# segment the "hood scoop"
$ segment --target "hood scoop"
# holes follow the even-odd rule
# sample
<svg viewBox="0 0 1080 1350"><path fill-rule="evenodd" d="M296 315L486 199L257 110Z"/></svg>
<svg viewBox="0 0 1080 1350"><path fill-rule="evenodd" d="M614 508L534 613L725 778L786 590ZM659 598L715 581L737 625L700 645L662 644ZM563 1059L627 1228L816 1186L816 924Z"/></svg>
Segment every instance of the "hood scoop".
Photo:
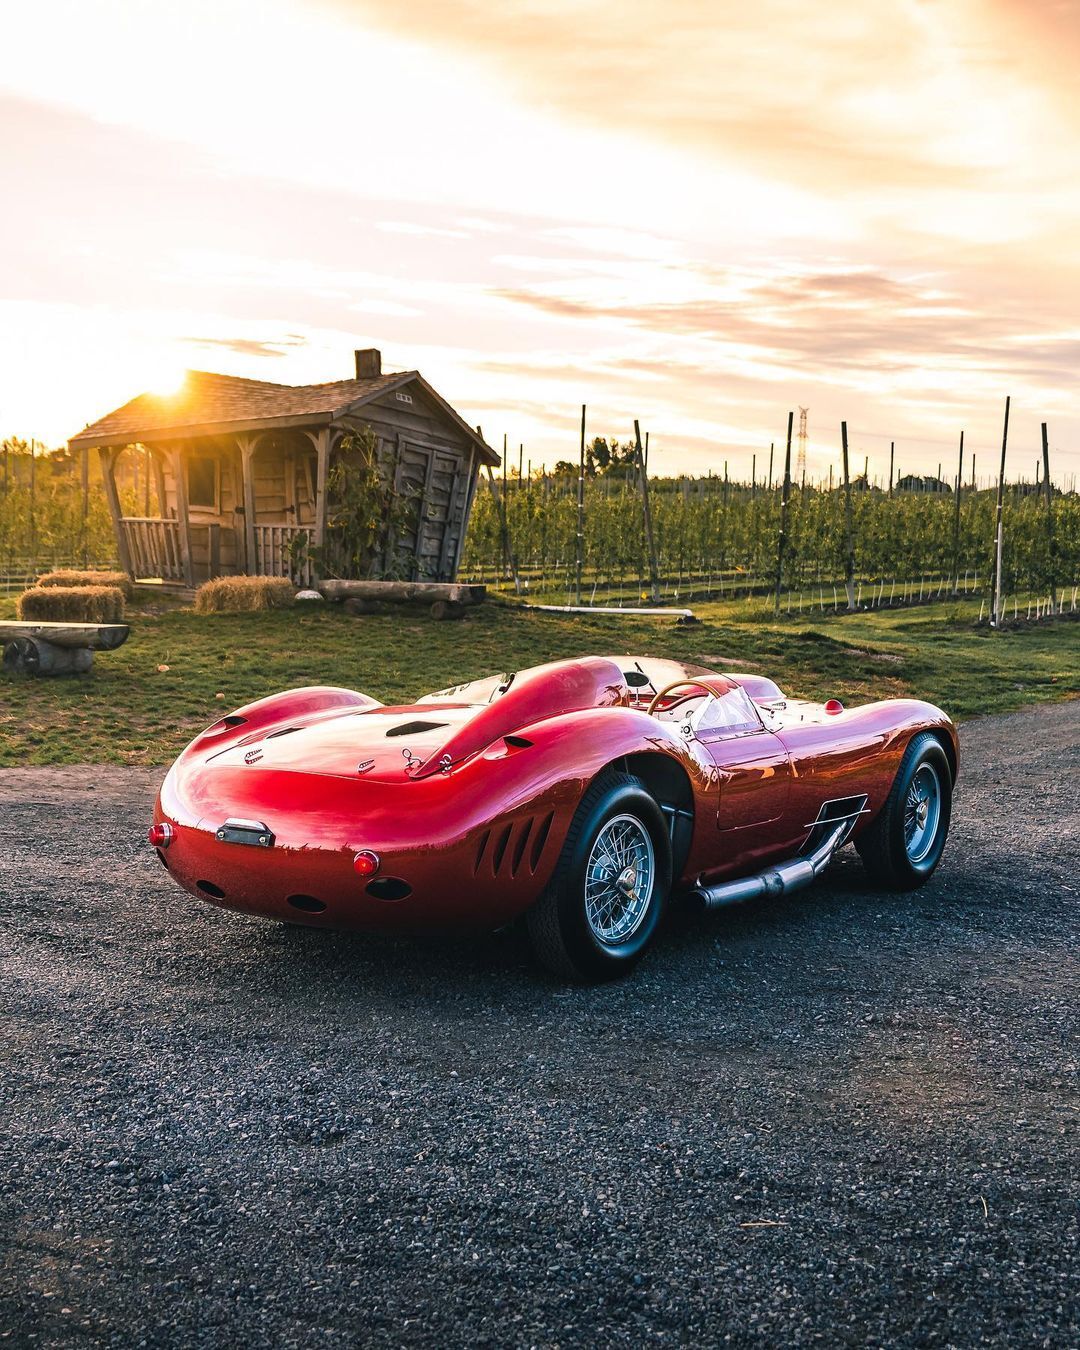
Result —
<svg viewBox="0 0 1080 1350"><path fill-rule="evenodd" d="M444 728L449 724L445 722L415 720L402 723L387 729L385 733L386 738L419 735Z"/></svg>

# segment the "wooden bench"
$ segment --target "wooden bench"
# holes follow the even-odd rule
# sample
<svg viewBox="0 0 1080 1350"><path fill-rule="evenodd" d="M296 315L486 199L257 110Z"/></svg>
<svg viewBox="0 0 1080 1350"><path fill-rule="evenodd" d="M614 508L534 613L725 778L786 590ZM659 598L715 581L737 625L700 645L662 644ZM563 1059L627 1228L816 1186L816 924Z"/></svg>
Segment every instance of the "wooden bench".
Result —
<svg viewBox="0 0 1080 1350"><path fill-rule="evenodd" d="M91 668L94 652L115 650L125 642L129 634L129 626L124 624L0 621L0 641L3 645L3 669L9 673L31 675L86 672Z"/></svg>

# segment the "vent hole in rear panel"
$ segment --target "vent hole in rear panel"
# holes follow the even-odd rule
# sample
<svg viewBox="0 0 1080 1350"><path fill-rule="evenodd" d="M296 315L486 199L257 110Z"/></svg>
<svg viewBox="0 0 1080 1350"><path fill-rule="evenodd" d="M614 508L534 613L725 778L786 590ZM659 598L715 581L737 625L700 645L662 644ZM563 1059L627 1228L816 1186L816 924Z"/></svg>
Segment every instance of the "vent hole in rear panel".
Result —
<svg viewBox="0 0 1080 1350"><path fill-rule="evenodd" d="M204 894L215 899L221 899L225 898L225 893L223 889L212 882L208 880L203 879L196 882L197 889Z"/></svg>
<svg viewBox="0 0 1080 1350"><path fill-rule="evenodd" d="M387 901L397 901L407 898L412 892L412 888L407 882L400 878L390 877L382 877L375 879L368 883L366 890L368 894L377 899Z"/></svg>
<svg viewBox="0 0 1080 1350"><path fill-rule="evenodd" d="M287 897L287 903L292 907L298 910L309 913L322 913L327 909L326 903L313 896L304 894L294 894Z"/></svg>

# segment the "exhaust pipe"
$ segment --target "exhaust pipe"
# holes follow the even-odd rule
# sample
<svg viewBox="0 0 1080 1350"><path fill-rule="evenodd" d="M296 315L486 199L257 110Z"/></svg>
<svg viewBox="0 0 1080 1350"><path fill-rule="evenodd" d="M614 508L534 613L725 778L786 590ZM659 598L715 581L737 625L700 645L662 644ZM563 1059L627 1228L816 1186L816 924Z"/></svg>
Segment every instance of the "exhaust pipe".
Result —
<svg viewBox="0 0 1080 1350"><path fill-rule="evenodd" d="M850 818L839 821L812 853L788 861L751 876L695 888L689 895L708 909L770 896L778 896L801 889L813 883L826 869L835 853L850 832L853 822Z"/></svg>

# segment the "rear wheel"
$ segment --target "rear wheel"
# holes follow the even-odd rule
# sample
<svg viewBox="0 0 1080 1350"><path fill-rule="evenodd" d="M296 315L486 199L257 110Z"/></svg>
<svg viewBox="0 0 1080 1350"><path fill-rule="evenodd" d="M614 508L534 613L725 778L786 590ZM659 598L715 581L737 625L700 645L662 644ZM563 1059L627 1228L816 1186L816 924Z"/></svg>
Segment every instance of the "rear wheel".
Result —
<svg viewBox="0 0 1080 1350"><path fill-rule="evenodd" d="M952 777L948 759L939 740L930 733L919 733L909 744L886 802L873 824L856 839L856 847L867 870L876 882L890 889L899 890L915 889L929 879L939 863L946 841L951 817Z"/></svg>
<svg viewBox="0 0 1080 1350"><path fill-rule="evenodd" d="M671 884L671 859L669 838L662 811L638 778L608 770L589 788L578 807L552 881L527 916L528 933L537 958L557 975L576 980L605 980L627 973L645 953L659 926Z"/></svg>

